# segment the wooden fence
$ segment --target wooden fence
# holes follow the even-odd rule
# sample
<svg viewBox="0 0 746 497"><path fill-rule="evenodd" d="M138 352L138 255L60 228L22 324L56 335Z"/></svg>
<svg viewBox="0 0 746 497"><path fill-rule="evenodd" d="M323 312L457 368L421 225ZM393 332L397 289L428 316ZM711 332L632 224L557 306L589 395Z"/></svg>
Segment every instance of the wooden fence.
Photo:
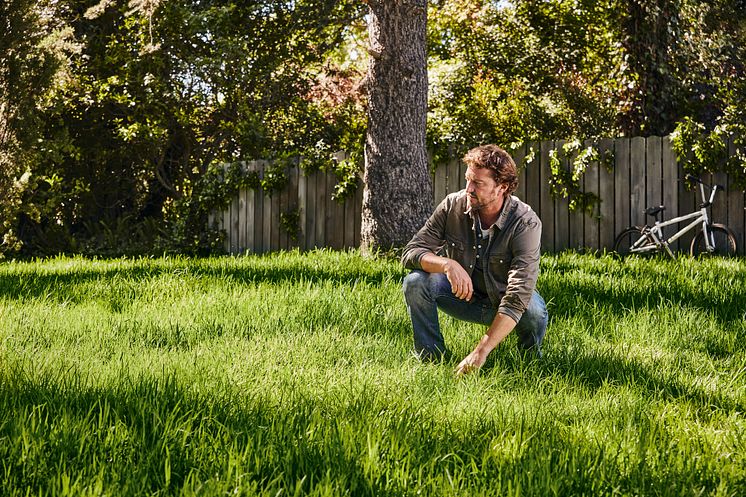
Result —
<svg viewBox="0 0 746 497"><path fill-rule="evenodd" d="M547 141L527 144L512 152L521 172L516 196L529 203L543 220L542 251L556 252L568 249L611 249L616 234L626 227L646 223L644 209L649 206L666 205L665 219L695 211L700 201L698 190L687 190L682 180L683 172L677 162L668 137L602 139L596 143L586 142L583 146L596 145L600 156L613 158L611 167L593 164L580 179L582 190L597 195L601 200L591 215L577 210L571 212L568 198L553 198L550 187L551 155L557 151L561 167L570 168L573 160L562 153L564 141ZM255 252L260 253L298 247L304 250L319 247L339 249L359 246L363 185L359 184L355 196L340 204L331 198L337 180L332 173L317 172L306 176L296 168L288 168L289 186L270 197L259 191L240 191L226 211L212 216L210 222L226 231L225 249L231 253ZM744 235L745 229L744 192L732 189L727 175L719 173L702 177L703 181L722 185L727 189L717 194L711 213L713 221L728 225L736 235L739 253L744 254ZM437 168L433 176L433 198L435 206L449 193L464 188L464 167L458 159ZM694 231L677 241L675 249L687 251ZM268 162L251 162L243 166L262 174ZM667 234L673 233L675 228L668 228Z"/></svg>

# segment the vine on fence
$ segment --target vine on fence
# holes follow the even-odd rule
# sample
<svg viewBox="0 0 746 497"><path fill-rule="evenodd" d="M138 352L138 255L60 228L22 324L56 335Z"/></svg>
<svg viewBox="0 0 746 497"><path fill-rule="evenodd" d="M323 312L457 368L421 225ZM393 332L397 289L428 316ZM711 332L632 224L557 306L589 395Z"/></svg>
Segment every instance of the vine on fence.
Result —
<svg viewBox="0 0 746 497"><path fill-rule="evenodd" d="M570 211L582 210L592 215L595 208L601 201L600 197L594 193L584 192L580 182L587 170L595 164L612 172L614 165L614 151L609 148L600 153L598 144L584 146L579 139L574 139L567 142L559 148L553 148L549 150L548 155L550 170L549 184L551 193L554 198L568 198ZM525 157L519 167L525 168L536 159L537 149L533 146L528 146ZM519 148L520 144L515 143L510 146L513 153ZM563 161L567 161L568 167L563 167Z"/></svg>
<svg viewBox="0 0 746 497"><path fill-rule="evenodd" d="M689 118L685 118L679 124L675 130L670 136L673 148L685 172L698 176L706 172L711 173L724 172L729 175L733 186L740 190L746 190L746 145L743 138L746 134L746 126L719 124L711 132L707 132L704 125ZM734 153L729 154L728 145L729 136L734 146Z"/></svg>
<svg viewBox="0 0 746 497"><path fill-rule="evenodd" d="M290 209L290 210L280 213L280 224L283 229L293 241L297 241L300 228L300 209Z"/></svg>
<svg viewBox="0 0 746 497"><path fill-rule="evenodd" d="M362 148L356 145L352 147L345 159L339 159L338 154L333 151L331 147L321 139L315 146L305 150L299 162L299 166L306 176L318 171L333 172L338 180L331 197L336 201L341 203L354 195L359 185L358 178L362 164Z"/></svg>

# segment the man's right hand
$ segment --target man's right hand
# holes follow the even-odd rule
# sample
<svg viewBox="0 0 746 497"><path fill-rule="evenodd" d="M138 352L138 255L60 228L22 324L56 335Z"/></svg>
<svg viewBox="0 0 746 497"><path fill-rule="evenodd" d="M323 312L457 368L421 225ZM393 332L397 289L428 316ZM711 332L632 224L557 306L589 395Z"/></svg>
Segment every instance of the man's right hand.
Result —
<svg viewBox="0 0 746 497"><path fill-rule="evenodd" d="M472 298L473 290L473 284L471 278L464 268L455 260L429 253L422 256L420 262L423 270L430 273L444 273L451 285L453 294L458 298L463 300L468 301Z"/></svg>
<svg viewBox="0 0 746 497"><path fill-rule="evenodd" d="M473 290L473 284L471 278L463 267L457 262L448 258L447 261L444 265L444 272L451 285L453 293L457 298L468 301L472 298Z"/></svg>

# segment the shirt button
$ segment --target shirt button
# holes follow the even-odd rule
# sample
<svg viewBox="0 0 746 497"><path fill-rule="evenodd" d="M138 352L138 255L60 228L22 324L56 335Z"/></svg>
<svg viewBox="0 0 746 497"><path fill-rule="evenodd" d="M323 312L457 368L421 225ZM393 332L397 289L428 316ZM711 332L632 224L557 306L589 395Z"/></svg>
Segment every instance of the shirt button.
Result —
<svg viewBox="0 0 746 497"><path fill-rule="evenodd" d="M474 265L470 265L469 268L472 268L473 266Z"/></svg>
<svg viewBox="0 0 746 497"><path fill-rule="evenodd" d="M471 248L476 249L476 247L474 246ZM481 248L481 247L480 246L480 248Z"/></svg>
<svg viewBox="0 0 746 497"><path fill-rule="evenodd" d="M476 258L479 258L481 256L478 254L477 253Z"/></svg>
<svg viewBox="0 0 746 497"><path fill-rule="evenodd" d="M481 249L483 247L480 245L477 247Z"/></svg>
<svg viewBox="0 0 746 497"><path fill-rule="evenodd" d="M501 258L500 263L503 263L503 261Z"/></svg>

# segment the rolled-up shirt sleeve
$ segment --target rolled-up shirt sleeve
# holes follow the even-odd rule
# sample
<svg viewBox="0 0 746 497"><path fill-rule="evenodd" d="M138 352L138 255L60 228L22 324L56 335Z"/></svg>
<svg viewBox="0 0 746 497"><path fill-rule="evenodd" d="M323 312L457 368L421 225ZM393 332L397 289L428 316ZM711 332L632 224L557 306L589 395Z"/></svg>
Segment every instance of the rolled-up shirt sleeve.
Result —
<svg viewBox="0 0 746 497"><path fill-rule="evenodd" d="M518 322L528 306L536 287L539 271L540 248L541 242L541 222L536 216L522 221L515 231L511 242L512 256L506 290L498 308L498 312L509 316Z"/></svg>
<svg viewBox="0 0 746 497"><path fill-rule="evenodd" d="M434 253L438 252L444 243L446 222L448 210L451 202L450 197L446 197L438 206L422 228L417 232L404 249L401 259L402 265L408 269L422 269L420 261L423 256L427 253Z"/></svg>

